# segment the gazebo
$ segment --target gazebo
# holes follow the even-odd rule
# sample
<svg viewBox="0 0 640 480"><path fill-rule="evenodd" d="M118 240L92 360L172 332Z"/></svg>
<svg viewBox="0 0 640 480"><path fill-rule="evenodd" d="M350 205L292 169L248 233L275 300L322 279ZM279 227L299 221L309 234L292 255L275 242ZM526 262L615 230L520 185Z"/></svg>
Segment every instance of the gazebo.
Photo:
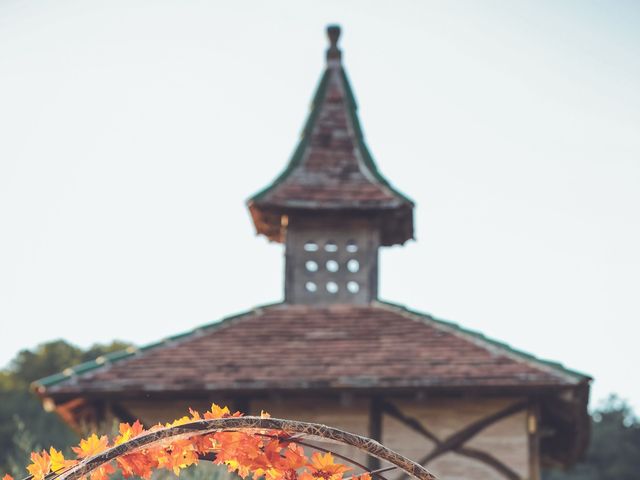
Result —
<svg viewBox="0 0 640 480"><path fill-rule="evenodd" d="M479 333L378 298L378 252L381 247L400 245L413 238L413 202L390 184L379 171L365 143L354 96L344 68L338 44L340 29L331 25L326 62L301 139L286 169L273 183L247 201L258 234L285 245L284 301L250 310L149 345L107 355L35 382L34 387L47 409L55 409L71 426L98 425L115 417L127 422L137 418L150 423L174 418L188 407L201 408L213 400L249 413L267 410L274 416L329 424L375 439L448 479L539 479L541 466L567 466L584 451L589 435L588 401L590 378L554 362L542 360Z"/></svg>

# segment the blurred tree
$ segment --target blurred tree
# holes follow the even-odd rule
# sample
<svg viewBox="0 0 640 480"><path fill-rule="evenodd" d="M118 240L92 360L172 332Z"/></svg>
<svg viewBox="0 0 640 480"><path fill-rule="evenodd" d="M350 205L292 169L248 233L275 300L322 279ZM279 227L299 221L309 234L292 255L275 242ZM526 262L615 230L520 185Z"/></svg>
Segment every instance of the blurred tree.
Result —
<svg viewBox="0 0 640 480"><path fill-rule="evenodd" d="M85 351L62 340L57 340L39 345L33 350L21 350L10 364L7 372L18 382L27 386L33 381L51 374L57 373L70 366L94 359L102 354L124 349L130 344L119 341L114 341L107 345L96 344Z"/></svg>
<svg viewBox="0 0 640 480"><path fill-rule="evenodd" d="M638 480L640 476L640 422L629 405L615 395L611 395L592 415L592 437L590 445L583 460L566 472L552 471L544 475L544 480Z"/></svg>
<svg viewBox="0 0 640 480"><path fill-rule="evenodd" d="M54 445L58 448L64 448L78 441L77 435L68 428L55 413L45 412L40 402L28 389L33 381L104 354L126 348L129 344L117 340L107 345L94 345L85 351L62 340L41 344L32 350L21 350L5 369L0 371L0 472L11 471L17 479L26 475L25 467L28 463L28 455L32 451Z"/></svg>

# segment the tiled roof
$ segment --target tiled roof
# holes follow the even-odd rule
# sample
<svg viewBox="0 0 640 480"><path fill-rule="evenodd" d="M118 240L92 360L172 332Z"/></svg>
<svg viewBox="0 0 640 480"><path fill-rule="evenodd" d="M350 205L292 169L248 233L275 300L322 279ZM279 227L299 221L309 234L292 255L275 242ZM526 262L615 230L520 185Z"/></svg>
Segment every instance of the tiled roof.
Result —
<svg viewBox="0 0 640 480"><path fill-rule="evenodd" d="M48 396L67 393L169 391L227 391L275 389L360 389L455 387L506 387L569 386L587 382L589 377L569 370L556 363L545 362L452 324L387 303L376 303L368 306L338 305L325 307L279 304L255 309L251 311L138 350L130 350L103 357L36 382L41 394Z"/></svg>
<svg viewBox="0 0 640 480"><path fill-rule="evenodd" d="M383 244L401 243L413 237L412 201L392 187L378 171L365 143L357 115L357 108L353 94L340 60L340 53L333 43L329 50L327 66L313 100L312 107L299 144L287 168L272 184L249 200L249 205L257 230L272 239L280 241L280 216L293 210L334 211L338 210L359 211L380 215L391 227L382 232Z"/></svg>

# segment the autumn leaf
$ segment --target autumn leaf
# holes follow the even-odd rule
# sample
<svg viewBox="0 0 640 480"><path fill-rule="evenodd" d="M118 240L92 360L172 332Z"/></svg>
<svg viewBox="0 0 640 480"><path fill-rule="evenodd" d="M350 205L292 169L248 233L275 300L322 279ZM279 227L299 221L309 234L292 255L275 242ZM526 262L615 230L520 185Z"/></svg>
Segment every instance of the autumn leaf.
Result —
<svg viewBox="0 0 640 480"><path fill-rule="evenodd" d="M114 441L114 445L118 445L126 442L133 438L138 436L145 430L139 420L136 420L132 426L127 423L120 423L119 428L119 434Z"/></svg>
<svg viewBox="0 0 640 480"><path fill-rule="evenodd" d="M369 473L367 472L365 472L358 476L354 476L353 475L352 480L371 480L371 477Z"/></svg>
<svg viewBox="0 0 640 480"><path fill-rule="evenodd" d="M191 418L187 416L183 416L183 417L177 419L172 422L168 423L166 423L165 427L173 427L182 425L192 422Z"/></svg>
<svg viewBox="0 0 640 480"><path fill-rule="evenodd" d="M76 464L77 464L77 460L66 460L64 456L61 451L57 451L55 448L51 447L49 452L51 461L50 467L52 472L59 472Z"/></svg>
<svg viewBox="0 0 640 480"><path fill-rule="evenodd" d="M5 474L2 478L2 480L14 480L12 476L8 474Z"/></svg>
<svg viewBox="0 0 640 480"><path fill-rule="evenodd" d="M282 447L280 443L277 439L273 439L266 444L263 448L263 454L269 464L276 464L280 458L280 454Z"/></svg>
<svg viewBox="0 0 640 480"><path fill-rule="evenodd" d="M129 454L118 457L116 461L124 477L127 478L134 476L140 477L147 480L152 476L153 468L157 468L157 460L155 457L151 457L147 452L134 452Z"/></svg>
<svg viewBox="0 0 640 480"><path fill-rule="evenodd" d="M304 453L303 448L295 444L290 443L285 451L284 456L280 461L280 468L284 469L288 469L297 470L301 468L307 464L308 460Z"/></svg>
<svg viewBox="0 0 640 480"><path fill-rule="evenodd" d="M212 403L211 409L204 414L204 419L213 419L222 418L230 416L230 410L226 407L221 407L214 403Z"/></svg>
<svg viewBox="0 0 640 480"><path fill-rule="evenodd" d="M331 453L321 454L316 451L310 459L306 456L303 448L294 442L287 432L268 429L256 429L249 431L222 431L197 435L187 438L168 438L154 444L128 452L107 463L97 466L84 480L109 480L111 475L116 472L116 466L125 478L136 477L149 480L156 469L167 469L179 476L181 470L198 463L200 456L215 453L215 464L226 464L229 471L235 472L242 477L262 478L266 480L342 480L343 473L352 469L335 461ZM108 437L95 434L81 440L78 446L73 448L79 460L94 457L107 450L110 445L124 445L140 435L205 419L214 419L243 416L239 411L232 414L228 408L212 404L211 409L203 415L189 408L189 416L184 416L166 424L157 424L146 430L138 420L134 424L124 423L119 424L119 433L111 444ZM27 468L35 480L45 480L47 473L63 471L74 465L78 464L78 460L66 459L62 453L51 446L49 451L31 453L32 462ZM372 480L367 473L348 480ZM267 412L261 412L261 418L271 418ZM6 475L1 480L13 480L12 476Z"/></svg>
<svg viewBox="0 0 640 480"><path fill-rule="evenodd" d="M215 439L214 434L207 434L199 436L193 437L192 436L191 440L196 451L200 453L205 454L214 450L215 446Z"/></svg>
<svg viewBox="0 0 640 480"><path fill-rule="evenodd" d="M31 453L31 458L32 462L27 468L28 472L32 475L34 480L43 480L46 475L51 471L51 460L49 455L44 449L41 454L35 452Z"/></svg>
<svg viewBox="0 0 640 480"><path fill-rule="evenodd" d="M298 476L298 480L315 480L314 476L312 476L309 472L305 470Z"/></svg>
<svg viewBox="0 0 640 480"><path fill-rule="evenodd" d="M351 470L352 469L344 465L335 463L332 454L327 452L324 455L319 452L315 452L312 456L311 462L308 466L316 479L320 478L326 480L337 480L341 479L344 472Z"/></svg>
<svg viewBox="0 0 640 480"><path fill-rule="evenodd" d="M164 449L165 454L158 457L158 465L161 467L174 472L175 476L179 476L180 470L186 468L191 465L198 463L199 457L193 446L189 440L178 440L180 441L173 442L169 448Z"/></svg>
<svg viewBox="0 0 640 480"><path fill-rule="evenodd" d="M304 453L304 450L299 446L293 443L288 443L282 454L274 462L275 468L268 470L265 475L268 480L298 480L299 478L297 470L307 465L308 460Z"/></svg>
<svg viewBox="0 0 640 480"><path fill-rule="evenodd" d="M90 476L90 480L108 480L110 475L116 471L111 463L107 463L99 467L91 472Z"/></svg>
<svg viewBox="0 0 640 480"><path fill-rule="evenodd" d="M90 457L102 452L108 448L108 439L105 435L98 437L95 433L86 439L82 439L78 447L72 447L73 451L77 454L78 458L85 458Z"/></svg>

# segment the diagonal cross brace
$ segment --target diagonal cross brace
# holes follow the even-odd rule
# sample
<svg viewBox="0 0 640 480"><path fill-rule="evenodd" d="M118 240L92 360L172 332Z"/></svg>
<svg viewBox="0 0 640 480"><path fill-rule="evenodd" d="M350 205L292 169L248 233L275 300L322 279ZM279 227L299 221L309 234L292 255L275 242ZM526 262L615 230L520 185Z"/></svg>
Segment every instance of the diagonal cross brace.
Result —
<svg viewBox="0 0 640 480"><path fill-rule="evenodd" d="M476 421L442 440L416 419L405 415L394 405L388 402L383 403L384 412L395 418L430 440L435 444L434 448L417 462L422 465L448 452L453 451L457 453L482 462L494 468L510 480L521 480L519 474L489 453L474 449L463 447L465 443L486 428L502 419L528 408L528 402L524 401L512 404L493 414Z"/></svg>

